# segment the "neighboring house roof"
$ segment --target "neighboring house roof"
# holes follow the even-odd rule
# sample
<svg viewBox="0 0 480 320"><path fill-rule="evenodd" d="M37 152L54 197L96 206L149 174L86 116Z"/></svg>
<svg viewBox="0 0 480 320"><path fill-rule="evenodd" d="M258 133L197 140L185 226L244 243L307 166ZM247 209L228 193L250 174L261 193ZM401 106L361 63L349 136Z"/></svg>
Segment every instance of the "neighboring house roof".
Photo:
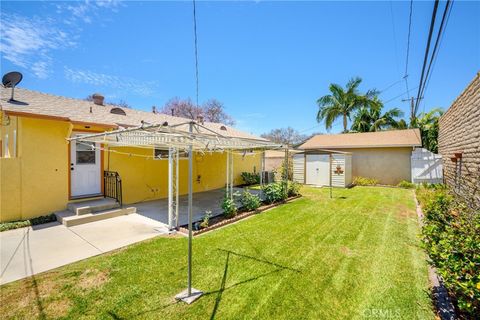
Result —
<svg viewBox="0 0 480 320"><path fill-rule="evenodd" d="M265 151L265 158L285 158L285 151L283 150L279 151L275 150L269 150Z"/></svg>
<svg viewBox="0 0 480 320"><path fill-rule="evenodd" d="M350 133L331 135L316 135L311 138L297 148L304 150L313 149L322 149L353 148L367 148L390 147L410 147L421 146L421 138L419 129L406 129L404 130L395 130L361 133Z"/></svg>
<svg viewBox="0 0 480 320"><path fill-rule="evenodd" d="M15 102L9 102L11 92L10 88L1 87L1 92L0 105L2 110L11 115L26 116L40 116L44 118L83 124L103 126L109 128L141 126L143 121L149 124L162 124L167 121L169 125L179 124L192 120L187 118L176 117L164 114L143 111L130 108L121 108L125 113L125 115L111 113L110 111L118 106L106 104L102 106L95 104L91 101L76 99L53 95L21 88L15 88ZM266 141L267 140L219 123L205 122L204 126L218 134L229 137L260 140ZM177 128L188 131L188 124ZM220 129L223 125L227 130ZM206 129L204 133L209 133Z"/></svg>

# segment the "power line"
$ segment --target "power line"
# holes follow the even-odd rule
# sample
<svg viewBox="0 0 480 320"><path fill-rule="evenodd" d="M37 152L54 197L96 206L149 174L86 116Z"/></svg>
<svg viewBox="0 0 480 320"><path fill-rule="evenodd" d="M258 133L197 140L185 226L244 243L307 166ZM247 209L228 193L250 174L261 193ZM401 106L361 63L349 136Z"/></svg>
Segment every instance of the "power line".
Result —
<svg viewBox="0 0 480 320"><path fill-rule="evenodd" d="M418 86L411 88L410 90L402 93L384 102L384 104L386 104L404 95L409 93L410 91L415 90Z"/></svg>
<svg viewBox="0 0 480 320"><path fill-rule="evenodd" d="M450 14L453 3L453 1L447 0L440 25L432 54L431 56L429 65L426 74L422 89L421 96L424 96L424 93L431 77L431 70L433 74L433 69L438 53L439 45L446 29ZM448 16L446 15L448 11Z"/></svg>
<svg viewBox="0 0 480 320"><path fill-rule="evenodd" d="M449 21L450 15L453 9L453 7L454 1L452 0L451 6L450 7L450 11L449 11L445 25L445 30L447 26ZM425 91L427 90L430 82L431 77L430 76L427 82L425 87ZM441 46L443 42L444 37L443 36L440 40L439 48ZM435 59L432 66L432 71L435 66L437 60ZM423 100L422 102L424 103ZM424 106L425 108L425 103Z"/></svg>
<svg viewBox="0 0 480 320"><path fill-rule="evenodd" d="M199 104L199 82L198 61L198 53L197 38L197 34L196 13L196 4L195 0L191 0L193 1L193 15L194 35L195 55L195 67L196 87L196 104L197 108Z"/></svg>
<svg viewBox="0 0 480 320"><path fill-rule="evenodd" d="M409 22L408 30L407 45L406 57L405 72L404 76L406 88L407 92L409 92L408 79L408 70L409 56L410 46L411 30L412 22L413 4L413 0L411 0L410 3Z"/></svg>
<svg viewBox="0 0 480 320"><path fill-rule="evenodd" d="M438 8L439 2L439 0L435 0L431 20L428 38L425 53L420 80L418 88L417 97L416 104L415 102L414 114L418 113L417 112L419 100L421 93L422 86L426 67L427 63L430 46L436 17L436 13Z"/></svg>
<svg viewBox="0 0 480 320"><path fill-rule="evenodd" d="M403 81L403 77L402 79L396 81L387 86L386 88L379 91L379 94L383 93L397 84Z"/></svg>

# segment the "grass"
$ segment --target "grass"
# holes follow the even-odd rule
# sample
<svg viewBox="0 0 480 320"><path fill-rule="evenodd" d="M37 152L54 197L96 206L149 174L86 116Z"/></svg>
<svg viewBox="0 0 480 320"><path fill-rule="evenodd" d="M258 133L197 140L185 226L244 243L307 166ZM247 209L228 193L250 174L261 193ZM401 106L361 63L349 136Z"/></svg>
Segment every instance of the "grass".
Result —
<svg viewBox="0 0 480 320"><path fill-rule="evenodd" d="M2 302L0 306L0 314L5 317L28 318L35 316L40 318L157 319L358 319L369 318L434 319L428 292L427 266L424 255L418 245L417 235L419 231L415 214L412 190L374 187L356 187L351 189L334 189L334 199L328 199L328 189L304 188L302 198L232 225L198 237L194 239L193 272L193 286L204 291L205 295L192 305L174 302L173 296L186 287L186 267L187 239L178 237L156 238L113 253L92 258L1 287Z"/></svg>

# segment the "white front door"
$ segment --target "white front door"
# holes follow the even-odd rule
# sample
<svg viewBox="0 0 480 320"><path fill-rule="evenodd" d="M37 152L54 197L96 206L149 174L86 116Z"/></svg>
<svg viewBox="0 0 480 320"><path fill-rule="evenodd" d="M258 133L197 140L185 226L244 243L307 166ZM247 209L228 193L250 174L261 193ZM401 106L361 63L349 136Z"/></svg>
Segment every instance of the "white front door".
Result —
<svg viewBox="0 0 480 320"><path fill-rule="evenodd" d="M70 145L71 158L70 168L71 180L71 196L74 197L89 195L101 194L101 169L100 152L99 148L94 148L95 144L93 143L89 143L76 141L72 141Z"/></svg>
<svg viewBox="0 0 480 320"><path fill-rule="evenodd" d="M330 178L330 164L329 155L311 154L313 155L306 155L306 184L321 186L328 186Z"/></svg>

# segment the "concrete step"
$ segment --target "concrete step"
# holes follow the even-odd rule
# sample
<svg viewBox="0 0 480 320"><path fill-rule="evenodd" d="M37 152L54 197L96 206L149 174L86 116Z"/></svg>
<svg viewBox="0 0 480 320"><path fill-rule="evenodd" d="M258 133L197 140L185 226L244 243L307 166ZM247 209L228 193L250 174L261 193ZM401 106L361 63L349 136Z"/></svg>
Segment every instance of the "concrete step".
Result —
<svg viewBox="0 0 480 320"><path fill-rule="evenodd" d="M112 210L108 210L97 212L77 215L70 211L64 211L55 213L57 220L64 225L68 227L74 226L91 222L107 219L127 214L136 213L136 207L128 207L126 208L121 208Z"/></svg>
<svg viewBox="0 0 480 320"><path fill-rule="evenodd" d="M76 215L82 215L96 212L103 211L120 207L119 203L115 199L107 198L100 198L102 199L89 200L83 201L71 202L67 205L67 209Z"/></svg>

